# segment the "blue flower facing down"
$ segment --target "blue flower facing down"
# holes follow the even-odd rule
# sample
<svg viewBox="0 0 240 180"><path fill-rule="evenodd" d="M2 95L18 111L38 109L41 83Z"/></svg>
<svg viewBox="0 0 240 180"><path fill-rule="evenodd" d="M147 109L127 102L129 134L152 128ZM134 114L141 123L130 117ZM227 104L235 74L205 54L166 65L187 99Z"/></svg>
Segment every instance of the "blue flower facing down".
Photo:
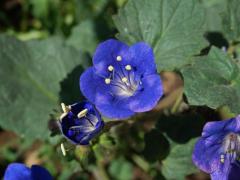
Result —
<svg viewBox="0 0 240 180"><path fill-rule="evenodd" d="M92 102L103 115L109 118L118 119L125 119L133 115L137 112L143 112L151 110L156 105L163 93L162 83L156 69L156 65L154 61L154 55L151 47L143 42L136 43L130 47L119 41L111 39L100 44L97 48L93 57L93 67L88 68L80 77L80 87L83 94L88 100Z"/></svg>
<svg viewBox="0 0 240 180"><path fill-rule="evenodd" d="M101 118L100 114L98 112L92 104L88 102L84 102L80 103L76 103L72 105L68 106L65 106L62 102L62 108L64 112L60 118L59 124L62 134L69 140L73 143L75 144L82 145L88 145L90 140L94 138L102 129L104 127L104 123Z"/></svg>
<svg viewBox="0 0 240 180"><path fill-rule="evenodd" d="M212 180L230 180L229 176L238 176L240 180L240 172L235 170L237 166L239 171L240 149L240 116L236 116L238 117L223 121L208 122L205 126L202 133L202 137L198 140L195 146L192 158L194 163L202 170L206 172L211 174Z"/></svg>
<svg viewBox="0 0 240 180"><path fill-rule="evenodd" d="M52 177L47 170L40 166L36 165L34 165L30 168L21 163L11 163L7 168L4 175L4 180L52 180Z"/></svg>

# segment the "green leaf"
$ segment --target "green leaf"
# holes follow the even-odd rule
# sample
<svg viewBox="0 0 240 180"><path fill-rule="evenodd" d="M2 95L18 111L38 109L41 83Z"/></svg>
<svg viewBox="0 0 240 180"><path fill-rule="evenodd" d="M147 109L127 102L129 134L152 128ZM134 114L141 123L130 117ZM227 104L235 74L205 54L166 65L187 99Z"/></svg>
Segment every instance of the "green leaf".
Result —
<svg viewBox="0 0 240 180"><path fill-rule="evenodd" d="M222 19L221 15L225 10L226 12L226 0L202 0L202 3L205 9L206 15L206 27L207 31L214 31L221 32L223 28Z"/></svg>
<svg viewBox="0 0 240 180"><path fill-rule="evenodd" d="M129 0L125 7L120 10L117 16L114 17L115 23L120 33L118 38L131 44L140 41L144 41L150 44L153 48L155 53L155 57L158 68L159 71L169 69L179 68L189 62L192 55L198 54L202 48L206 46L206 42L203 37L204 30L203 30L205 21L204 10L202 6L195 0Z"/></svg>
<svg viewBox="0 0 240 180"><path fill-rule="evenodd" d="M117 159L113 160L109 168L109 172L112 177L117 180L131 180L133 175L133 168L132 164L130 164L127 160L122 157L121 157Z"/></svg>
<svg viewBox="0 0 240 180"><path fill-rule="evenodd" d="M86 20L82 22L73 29L72 33L67 42L70 46L71 45L77 49L88 52L92 54L94 51L98 43L98 41L97 34L96 34L94 22L90 20Z"/></svg>
<svg viewBox="0 0 240 180"><path fill-rule="evenodd" d="M184 91L191 106L192 105L205 105L214 109L218 108L222 106L228 106L233 113L240 114L240 70L238 65L225 53L219 49L212 47L211 51L209 52L208 56L201 57L197 57L193 64L182 69L181 71L184 78Z"/></svg>
<svg viewBox="0 0 240 180"><path fill-rule="evenodd" d="M162 162L162 172L166 179L171 180L185 180L185 176L192 173L197 171L197 170L193 164L192 161L192 154L193 148L197 139L195 138L196 139L191 139L188 143L184 144L177 144L173 143L171 149L169 156L163 161Z"/></svg>
<svg viewBox="0 0 240 180"><path fill-rule="evenodd" d="M34 16L36 16L38 18L44 18L42 17L46 18L48 16L50 3L49 2L48 0L40 0L42 1L34 0L30 0L30 2L28 2L32 5L32 9Z"/></svg>
<svg viewBox="0 0 240 180"><path fill-rule="evenodd" d="M227 3L227 8L226 12L222 14L223 25L223 29L226 36L228 40L233 41L239 40L240 36L240 5L239 0L228 0Z"/></svg>
<svg viewBox="0 0 240 180"><path fill-rule="evenodd" d="M0 88L0 116L1 114L0 126L6 129L12 130L22 136L24 136L30 140L37 138L44 139L50 134L48 128L49 113L53 112L53 109L59 107L59 97L61 89L61 85L60 82L64 80L71 71L77 66L85 64L84 60L85 60L84 56L73 48L64 45L64 43L58 38L41 41L32 41L24 43L13 38L1 35L0 38L0 61L1 65L0 78L1 85ZM69 92L65 92L66 95ZM78 81L73 83L78 83Z"/></svg>

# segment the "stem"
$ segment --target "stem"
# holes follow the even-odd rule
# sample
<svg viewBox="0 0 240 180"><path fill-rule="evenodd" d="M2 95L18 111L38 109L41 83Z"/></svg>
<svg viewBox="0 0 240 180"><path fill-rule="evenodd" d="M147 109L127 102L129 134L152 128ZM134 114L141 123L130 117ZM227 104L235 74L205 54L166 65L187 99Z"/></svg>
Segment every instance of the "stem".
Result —
<svg viewBox="0 0 240 180"><path fill-rule="evenodd" d="M172 114L176 113L179 108L180 104L181 105L183 97L182 98L183 95L181 91L179 94L179 95L176 100L172 108L171 107L171 112Z"/></svg>
<svg viewBox="0 0 240 180"><path fill-rule="evenodd" d="M101 177L100 177L96 179L103 180L110 180L110 178L109 178L107 173L105 169L105 167L103 163L103 161L99 161L99 159L97 163L99 174L100 172Z"/></svg>
<svg viewBox="0 0 240 180"><path fill-rule="evenodd" d="M134 162L135 163L142 169L146 172L148 173L150 169L150 167L148 163L142 158L139 156L135 154L136 155L132 155L132 159Z"/></svg>

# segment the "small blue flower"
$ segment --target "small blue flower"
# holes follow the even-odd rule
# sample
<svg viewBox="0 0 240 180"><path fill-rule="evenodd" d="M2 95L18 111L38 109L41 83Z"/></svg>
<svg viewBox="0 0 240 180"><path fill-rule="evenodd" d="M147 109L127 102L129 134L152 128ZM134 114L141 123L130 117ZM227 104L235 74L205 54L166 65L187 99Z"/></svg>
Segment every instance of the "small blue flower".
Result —
<svg viewBox="0 0 240 180"><path fill-rule="evenodd" d="M81 103L76 103L70 106L65 106L62 102L62 107L64 112L61 117L59 123L60 128L64 136L73 143L75 144L84 145L88 145L90 140L94 138L103 128L104 127L104 123L101 118L100 114L98 112L92 104L88 102L83 102Z"/></svg>
<svg viewBox="0 0 240 180"><path fill-rule="evenodd" d="M206 172L211 174L212 180L227 180L230 175L234 174L234 169L230 170L238 164L239 166L240 154L240 116L236 116L238 117L223 121L208 122L205 126L202 133L202 137L198 140L195 146L192 158L194 163L202 170Z"/></svg>
<svg viewBox="0 0 240 180"><path fill-rule="evenodd" d="M126 119L138 112L143 112L148 111L154 108L163 94L163 90L160 76L157 74L156 65L154 61L154 56L152 48L144 42L137 43L130 47L119 41L111 39L100 44L97 48L93 57L93 67L88 68L80 77L80 87L83 94L88 100L92 102L103 115L109 118L118 119Z"/></svg>
<svg viewBox="0 0 240 180"><path fill-rule="evenodd" d="M30 168L21 163L11 163L7 168L4 175L4 180L50 180L54 179L52 177L47 170L40 166L36 165L34 165Z"/></svg>

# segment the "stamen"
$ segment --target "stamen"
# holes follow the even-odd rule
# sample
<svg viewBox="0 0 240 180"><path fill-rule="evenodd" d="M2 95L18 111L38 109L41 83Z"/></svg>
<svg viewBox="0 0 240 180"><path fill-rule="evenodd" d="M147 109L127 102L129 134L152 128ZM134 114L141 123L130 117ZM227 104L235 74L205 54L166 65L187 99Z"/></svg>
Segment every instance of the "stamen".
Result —
<svg viewBox="0 0 240 180"><path fill-rule="evenodd" d="M122 59L122 57L121 56L117 56L116 60L119 61L123 60Z"/></svg>
<svg viewBox="0 0 240 180"><path fill-rule="evenodd" d="M66 151L63 143L60 144L62 145L60 145L63 156L66 156Z"/></svg>
<svg viewBox="0 0 240 180"><path fill-rule="evenodd" d="M224 148L224 152L225 152L228 159L232 162L237 158L239 157L240 153L239 144L240 146L240 140L239 135L238 135L234 133L231 133L227 135L224 139L223 148ZM222 160L221 161L222 163Z"/></svg>
<svg viewBox="0 0 240 180"><path fill-rule="evenodd" d="M132 69L131 66L132 65L127 65L126 64L125 69L129 71Z"/></svg>
<svg viewBox="0 0 240 180"><path fill-rule="evenodd" d="M84 115L85 117L88 111L88 109L86 109L82 110L82 111L78 113L77 117L80 118L84 117Z"/></svg>
<svg viewBox="0 0 240 180"><path fill-rule="evenodd" d="M128 80L126 77L124 77L120 80L122 80L122 82L126 83Z"/></svg>
<svg viewBox="0 0 240 180"><path fill-rule="evenodd" d="M68 113L70 111L70 107L65 105L64 103L61 103L61 106L64 113Z"/></svg>
<svg viewBox="0 0 240 180"><path fill-rule="evenodd" d="M110 66L109 64L108 69L111 73L114 69L115 68L111 65Z"/></svg>
<svg viewBox="0 0 240 180"><path fill-rule="evenodd" d="M223 163L224 163L224 157L223 153L220 157L220 162Z"/></svg>
<svg viewBox="0 0 240 180"><path fill-rule="evenodd" d="M111 80L110 78L106 78L105 81L106 84L110 84Z"/></svg>

